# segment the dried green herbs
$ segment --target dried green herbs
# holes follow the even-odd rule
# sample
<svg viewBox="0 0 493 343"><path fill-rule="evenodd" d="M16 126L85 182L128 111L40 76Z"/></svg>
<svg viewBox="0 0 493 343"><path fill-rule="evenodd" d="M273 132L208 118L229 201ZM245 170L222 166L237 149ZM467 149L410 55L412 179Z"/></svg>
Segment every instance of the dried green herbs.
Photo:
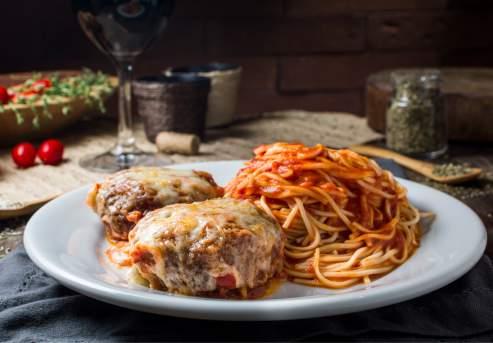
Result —
<svg viewBox="0 0 493 343"><path fill-rule="evenodd" d="M493 174L491 171L482 174L476 181L464 184L452 185L431 180L419 174L409 171L407 173L409 178L414 181L424 184L449 194L463 201L474 198L493 194Z"/></svg>
<svg viewBox="0 0 493 343"><path fill-rule="evenodd" d="M420 73L407 73L401 72L392 74L396 86L395 95L387 112L386 125L386 136L388 148L407 154L428 157L435 157L445 152L447 145L447 127L442 98L439 87L439 76L434 72Z"/></svg>
<svg viewBox="0 0 493 343"><path fill-rule="evenodd" d="M442 164L436 165L433 169L432 173L437 176L454 176L463 175L468 173L472 170L464 164L460 164L448 163L446 164Z"/></svg>

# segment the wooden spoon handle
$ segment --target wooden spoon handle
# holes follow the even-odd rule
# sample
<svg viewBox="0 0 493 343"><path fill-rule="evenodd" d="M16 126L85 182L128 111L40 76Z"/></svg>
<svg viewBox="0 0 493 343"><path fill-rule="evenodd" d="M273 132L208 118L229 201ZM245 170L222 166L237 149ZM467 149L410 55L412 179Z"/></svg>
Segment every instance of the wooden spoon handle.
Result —
<svg viewBox="0 0 493 343"><path fill-rule="evenodd" d="M389 150L372 146L364 145L355 145L350 147L350 149L358 153L369 156L386 158L394 160L397 163L410 169L420 173L429 174L433 168L433 164L426 162L414 159Z"/></svg>

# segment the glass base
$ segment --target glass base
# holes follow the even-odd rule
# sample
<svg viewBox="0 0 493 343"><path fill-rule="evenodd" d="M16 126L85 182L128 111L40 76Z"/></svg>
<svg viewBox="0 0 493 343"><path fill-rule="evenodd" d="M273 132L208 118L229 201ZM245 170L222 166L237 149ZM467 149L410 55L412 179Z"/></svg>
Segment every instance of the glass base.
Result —
<svg viewBox="0 0 493 343"><path fill-rule="evenodd" d="M79 160L79 165L85 169L96 172L114 172L136 166L162 166L171 164L172 162L169 158L156 154L144 152L139 150L135 150L131 152L114 153L115 149L113 149L100 155L92 155L84 157Z"/></svg>

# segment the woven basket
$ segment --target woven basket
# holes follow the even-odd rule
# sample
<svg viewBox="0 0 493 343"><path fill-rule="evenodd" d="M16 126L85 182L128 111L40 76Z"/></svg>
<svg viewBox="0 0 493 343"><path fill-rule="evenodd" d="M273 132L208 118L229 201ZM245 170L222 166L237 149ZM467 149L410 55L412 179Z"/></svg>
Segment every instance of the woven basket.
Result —
<svg viewBox="0 0 493 343"><path fill-rule="evenodd" d="M188 75L182 75L167 77L163 76L151 77L143 77L133 82L133 90L136 100L138 114L143 118L146 135L149 141L154 142L158 133L162 131L170 131L195 134L202 138L204 137L205 118L207 107L207 101L210 88L210 80L203 77Z"/></svg>
<svg viewBox="0 0 493 343"><path fill-rule="evenodd" d="M209 94L208 104L208 108L206 116L206 128L225 126L232 123L236 111L239 87L241 79L242 68L238 65L223 63L211 63L206 65L196 66L171 68L166 70L165 74L169 76L176 75L196 75L206 77L211 80L211 90Z"/></svg>

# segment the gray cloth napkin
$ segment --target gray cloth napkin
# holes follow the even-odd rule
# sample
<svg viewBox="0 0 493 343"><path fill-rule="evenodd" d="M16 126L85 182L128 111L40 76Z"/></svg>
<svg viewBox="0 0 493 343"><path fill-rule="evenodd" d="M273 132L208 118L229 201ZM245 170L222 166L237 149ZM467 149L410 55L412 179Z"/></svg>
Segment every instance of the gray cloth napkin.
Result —
<svg viewBox="0 0 493 343"><path fill-rule="evenodd" d="M288 341L310 339L327 339L334 336L339 338L366 335L378 332L387 332L386 337L395 342L399 337L413 335L439 337L464 337L493 330L493 265L487 255L466 275L452 284L432 293L410 301L374 310L340 316L315 319L277 322L222 322L185 319L141 313L100 302L68 290L35 266L27 256L22 246L0 261L0 342L94 342L117 341L230 341L234 340L249 341Z"/></svg>
<svg viewBox="0 0 493 343"><path fill-rule="evenodd" d="M415 341L443 337L451 338L468 337L472 340L493 340L493 266L489 257L484 256L472 270L455 282L437 291L410 301L374 310L345 315L315 319L275 322L222 322L185 319L141 313L96 301L67 289L36 267L26 254L22 245L0 261L0 342L60 342L167 341L259 341L335 340L365 341L387 339L393 341L411 339ZM394 170L395 176L404 176L392 163L384 167Z"/></svg>

